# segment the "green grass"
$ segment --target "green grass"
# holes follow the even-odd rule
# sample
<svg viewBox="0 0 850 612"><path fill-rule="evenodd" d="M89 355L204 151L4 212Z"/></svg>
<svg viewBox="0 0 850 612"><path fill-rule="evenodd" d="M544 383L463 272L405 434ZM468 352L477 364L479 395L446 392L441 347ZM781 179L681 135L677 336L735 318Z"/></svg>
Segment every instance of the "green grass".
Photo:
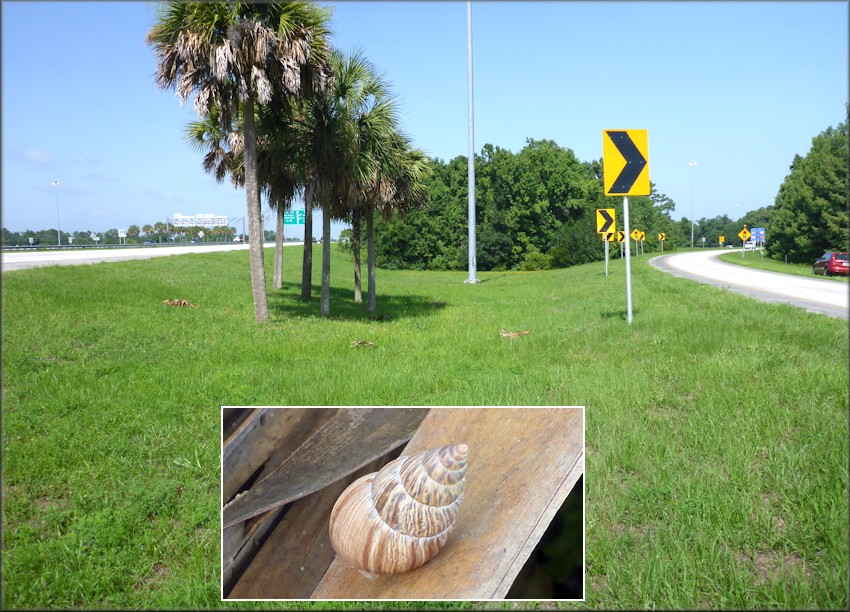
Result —
<svg viewBox="0 0 850 612"><path fill-rule="evenodd" d="M775 260L763 255L761 250L753 251L745 251L742 258L740 249L721 254L719 259L725 262L763 270L808 277L815 277L812 273L812 264L795 264L791 263L787 264L782 261ZM848 282L848 276L832 276L824 277L818 274L816 278L826 278L840 282Z"/></svg>
<svg viewBox="0 0 850 612"><path fill-rule="evenodd" d="M626 324L624 262L613 260L607 278L602 263L544 272L479 272L480 285L464 285L465 272L378 271L378 310L385 320L371 320L362 305L353 304L351 258L333 255L331 319L318 317L319 267L315 268L313 301L298 299L300 248L286 249L283 291L270 291L271 323L254 323L246 252L196 254L140 261L8 272L3 275L3 607L182 608L257 607L219 601L219 434L221 405L586 405L587 606L608 608L785 607L847 608L848 585L848 323L785 305L761 303L724 290L667 275L647 265L650 255L632 258L634 323ZM516 341L499 337L498 328L531 331ZM197 308L163 306L168 298L189 299ZM354 339L373 341L375 349L351 348Z"/></svg>

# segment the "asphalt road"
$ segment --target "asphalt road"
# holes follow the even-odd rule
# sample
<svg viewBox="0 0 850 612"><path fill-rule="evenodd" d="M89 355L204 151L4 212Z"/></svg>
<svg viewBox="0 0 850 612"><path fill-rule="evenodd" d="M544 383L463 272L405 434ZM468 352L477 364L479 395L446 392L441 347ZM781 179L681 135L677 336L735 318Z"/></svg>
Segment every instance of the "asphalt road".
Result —
<svg viewBox="0 0 850 612"><path fill-rule="evenodd" d="M41 251L3 251L0 263L3 272L31 268L55 265L75 265L143 259L192 253L203 253L238 250L247 250L248 245L239 243L213 243L181 246L157 246L117 248ZM284 246L299 246L302 242L285 242ZM265 247L275 247L273 243L264 243Z"/></svg>
<svg viewBox="0 0 850 612"><path fill-rule="evenodd" d="M722 253L731 251L720 249L659 256L651 259L649 263L658 269L674 275L714 285L764 301L786 303L811 311L838 318L848 319L848 306L850 302L850 284L816 277L808 277L764 271L722 262L716 258Z"/></svg>

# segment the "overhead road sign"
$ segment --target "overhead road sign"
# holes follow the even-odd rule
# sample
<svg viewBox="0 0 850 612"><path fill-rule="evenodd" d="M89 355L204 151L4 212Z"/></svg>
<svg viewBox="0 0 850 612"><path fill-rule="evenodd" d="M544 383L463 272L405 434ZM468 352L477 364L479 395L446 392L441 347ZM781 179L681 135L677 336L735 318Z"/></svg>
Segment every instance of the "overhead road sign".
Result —
<svg viewBox="0 0 850 612"><path fill-rule="evenodd" d="M611 196L650 195L650 191L647 130L603 130L603 175L604 195Z"/></svg>
<svg viewBox="0 0 850 612"><path fill-rule="evenodd" d="M596 209L597 233L601 234L615 231L615 209L611 208L606 209Z"/></svg>
<svg viewBox="0 0 850 612"><path fill-rule="evenodd" d="M294 210L284 211L284 224L297 224L301 225L305 224L305 209L298 209Z"/></svg>

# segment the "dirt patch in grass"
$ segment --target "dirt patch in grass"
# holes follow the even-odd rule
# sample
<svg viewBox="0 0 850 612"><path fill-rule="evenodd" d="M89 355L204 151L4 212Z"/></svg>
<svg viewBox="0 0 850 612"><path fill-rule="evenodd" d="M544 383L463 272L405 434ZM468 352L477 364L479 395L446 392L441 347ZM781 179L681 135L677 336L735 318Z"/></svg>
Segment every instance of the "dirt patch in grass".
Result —
<svg viewBox="0 0 850 612"><path fill-rule="evenodd" d="M754 556L741 551L733 551L733 555L739 563L747 567L759 577L763 582L769 582L783 574L799 575L803 574L807 579L811 579L814 574L813 569L806 564L799 553L795 552L784 555L776 551L757 551Z"/></svg>
<svg viewBox="0 0 850 612"><path fill-rule="evenodd" d="M157 562L154 565L150 574L145 577L141 580L133 585L133 590L147 589L152 590L155 588L170 575L171 571L169 567L162 563Z"/></svg>

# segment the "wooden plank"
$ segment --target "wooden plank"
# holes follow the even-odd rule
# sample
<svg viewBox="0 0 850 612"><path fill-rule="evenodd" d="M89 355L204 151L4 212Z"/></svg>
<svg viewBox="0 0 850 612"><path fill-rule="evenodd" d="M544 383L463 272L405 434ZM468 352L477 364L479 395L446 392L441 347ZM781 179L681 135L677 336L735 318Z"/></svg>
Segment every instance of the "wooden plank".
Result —
<svg viewBox="0 0 850 612"><path fill-rule="evenodd" d="M361 476L379 469L399 454L400 448L376 460L345 478L297 501L288 506L285 514L234 586L230 593L225 595L225 599L308 599L336 555L330 544L328 522L331 510L338 497L349 484Z"/></svg>
<svg viewBox="0 0 850 612"><path fill-rule="evenodd" d="M252 408L230 408L222 407L222 426L223 440L227 440L236 429L254 409Z"/></svg>
<svg viewBox="0 0 850 612"><path fill-rule="evenodd" d="M222 453L222 465L223 501L228 501L231 496L243 486L245 480L259 470L259 480L276 468L298 447L334 415L336 409L290 408L245 408L232 410L244 411L246 415L230 435L225 437ZM283 507L279 507L222 531L222 585L228 587L254 555L256 551L281 514ZM235 422L235 415L230 413L230 420Z"/></svg>
<svg viewBox="0 0 850 612"><path fill-rule="evenodd" d="M332 419L322 427L289 456L284 463L247 491L237 496L223 508L223 527L226 528L317 491L347 475L390 450L398 447L408 441L428 412L429 408L338 408Z"/></svg>
<svg viewBox="0 0 850 612"><path fill-rule="evenodd" d="M433 408L402 454L408 455L452 443L465 442L469 447L468 480L456 530L443 550L432 560L416 570L400 575L366 578L336 558L312 595L313 599L453 599L500 599L504 597L514 579L584 470L584 410L580 408Z"/></svg>
<svg viewBox="0 0 850 612"><path fill-rule="evenodd" d="M278 507L266 513L262 514L223 530L222 537L222 593L226 592L257 552L265 536L272 528L285 507Z"/></svg>
<svg viewBox="0 0 850 612"><path fill-rule="evenodd" d="M270 464L274 467L279 466L288 454L298 447L314 426L314 422L320 419L326 411L309 408L236 408L226 409L229 413L222 413L233 421L242 416L239 423L223 441L222 462L222 497L224 502L229 502L251 476L264 464ZM277 460L272 459L277 452Z"/></svg>

